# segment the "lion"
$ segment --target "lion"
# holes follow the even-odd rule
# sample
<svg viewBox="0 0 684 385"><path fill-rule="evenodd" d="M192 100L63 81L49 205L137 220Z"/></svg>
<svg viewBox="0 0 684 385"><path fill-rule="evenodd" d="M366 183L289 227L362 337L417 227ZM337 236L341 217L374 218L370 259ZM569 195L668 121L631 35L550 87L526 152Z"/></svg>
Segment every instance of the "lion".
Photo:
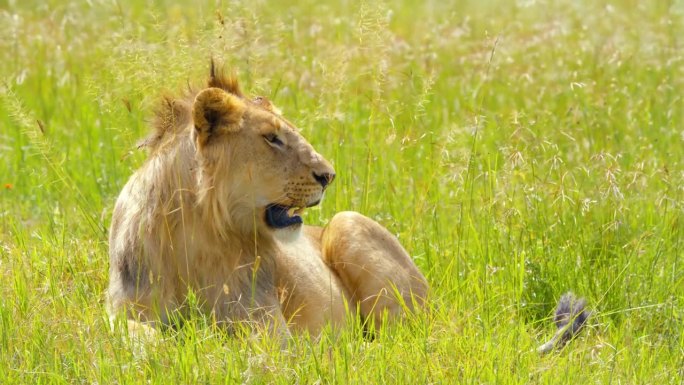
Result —
<svg viewBox="0 0 684 385"><path fill-rule="evenodd" d="M429 288L426 279L394 236L374 220L355 212L339 212L323 228L303 224L303 211L320 203L326 189L335 178L335 170L267 98L261 97L250 99L243 94L235 77L224 74L212 61L209 78L204 88L189 90L181 97L166 97L156 113L153 133L140 145L148 148L148 158L123 187L113 210L109 241L110 262L107 307L112 320L124 313L130 330L155 330L187 314L190 295L195 299L199 309L218 324L232 325L242 323L288 337L293 330L318 334L327 324L343 326L352 314L379 327L384 317L393 320L419 307L424 307Z"/></svg>

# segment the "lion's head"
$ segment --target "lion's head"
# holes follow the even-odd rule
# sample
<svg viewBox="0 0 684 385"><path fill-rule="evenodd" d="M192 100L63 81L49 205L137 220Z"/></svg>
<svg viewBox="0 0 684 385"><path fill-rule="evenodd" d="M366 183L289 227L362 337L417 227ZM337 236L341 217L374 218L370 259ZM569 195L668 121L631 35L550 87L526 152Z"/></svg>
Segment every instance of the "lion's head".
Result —
<svg viewBox="0 0 684 385"><path fill-rule="evenodd" d="M265 97L249 99L242 94L235 79L216 72L212 64L211 76L205 88L183 100L169 100L158 114L157 132L148 143L153 149L166 147L164 143L183 141L189 143L187 151L180 151L179 154L194 154L191 174L195 182L197 206L219 226L228 226L237 231L256 224L266 231L288 228L297 228L302 222L301 213L304 208L316 205L321 201L325 190L335 177L334 169L279 112ZM173 137L169 141L163 137Z"/></svg>

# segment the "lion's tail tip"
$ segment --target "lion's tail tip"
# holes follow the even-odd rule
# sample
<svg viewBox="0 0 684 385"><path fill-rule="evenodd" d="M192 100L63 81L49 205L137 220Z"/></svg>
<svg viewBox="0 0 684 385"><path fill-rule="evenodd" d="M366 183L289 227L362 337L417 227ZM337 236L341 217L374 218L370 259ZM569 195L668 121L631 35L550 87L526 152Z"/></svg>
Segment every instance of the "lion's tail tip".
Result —
<svg viewBox="0 0 684 385"><path fill-rule="evenodd" d="M573 292L567 292L561 296L555 311L554 318L554 322L557 327L557 331L553 337L547 342L538 348L539 353L547 353L554 349L554 347L559 348L563 347L566 343L574 338L583 328L592 313L586 307L586 300L575 296Z"/></svg>
<svg viewBox="0 0 684 385"><path fill-rule="evenodd" d="M572 334L576 334L583 327L590 315L590 313L586 308L586 300L583 298L577 298L572 292L568 292L561 296L555 312L554 321L559 329L563 328L570 323L572 323L568 329Z"/></svg>

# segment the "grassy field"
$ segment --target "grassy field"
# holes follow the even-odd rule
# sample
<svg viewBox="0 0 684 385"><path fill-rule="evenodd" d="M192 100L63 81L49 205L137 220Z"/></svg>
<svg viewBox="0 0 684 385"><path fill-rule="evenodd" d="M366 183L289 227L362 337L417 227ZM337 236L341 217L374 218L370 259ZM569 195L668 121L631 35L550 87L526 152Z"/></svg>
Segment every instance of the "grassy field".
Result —
<svg viewBox="0 0 684 385"><path fill-rule="evenodd" d="M189 6L168 1L0 1L0 347L0 382L11 384L80 383L216 384L221 383L327 383L684 384L684 3L680 1L487 1L325 2L306 0L290 6L266 1L195 1ZM146 157L134 144L146 134L152 110L163 92L177 92L204 79L212 56L238 73L246 92L269 96L335 166L338 176L321 207L307 212L308 223L325 224L337 210L358 210L395 232L432 284L432 306L403 325L384 330L373 343L365 341L354 327L339 334L325 333L320 340L298 336L284 352L266 338L231 338L214 331L201 316L137 354L122 330L110 331L103 303L108 267L107 234L113 202L129 175ZM554 332L550 316L560 295L569 290L586 297L595 313L589 328L564 350L542 357L534 350Z"/></svg>

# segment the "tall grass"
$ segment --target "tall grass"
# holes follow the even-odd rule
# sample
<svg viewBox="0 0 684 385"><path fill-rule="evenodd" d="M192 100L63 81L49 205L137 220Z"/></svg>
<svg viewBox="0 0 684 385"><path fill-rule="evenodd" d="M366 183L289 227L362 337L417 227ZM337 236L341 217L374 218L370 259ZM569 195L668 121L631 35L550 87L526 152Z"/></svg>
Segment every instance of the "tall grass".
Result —
<svg viewBox="0 0 684 385"><path fill-rule="evenodd" d="M508 1L302 2L292 5L258 1L196 1L185 6L164 2L54 1L0 3L0 211L0 371L4 383L638 383L684 383L684 157L684 5L680 2ZM315 338L296 337L285 352L266 338L232 338L217 331L199 314L137 355L124 330L109 330L103 303L108 268L106 235L114 197L146 155L135 149L159 96L203 79L211 56L237 72L246 91L271 97L319 151L334 163L338 176L321 208L307 212L308 223L323 224L338 210L356 210L374 218L398 235L434 288L430 308L367 342L356 328ZM553 333L550 318L556 300L568 289L587 297L595 315L587 332L561 351L541 358L534 349Z"/></svg>

